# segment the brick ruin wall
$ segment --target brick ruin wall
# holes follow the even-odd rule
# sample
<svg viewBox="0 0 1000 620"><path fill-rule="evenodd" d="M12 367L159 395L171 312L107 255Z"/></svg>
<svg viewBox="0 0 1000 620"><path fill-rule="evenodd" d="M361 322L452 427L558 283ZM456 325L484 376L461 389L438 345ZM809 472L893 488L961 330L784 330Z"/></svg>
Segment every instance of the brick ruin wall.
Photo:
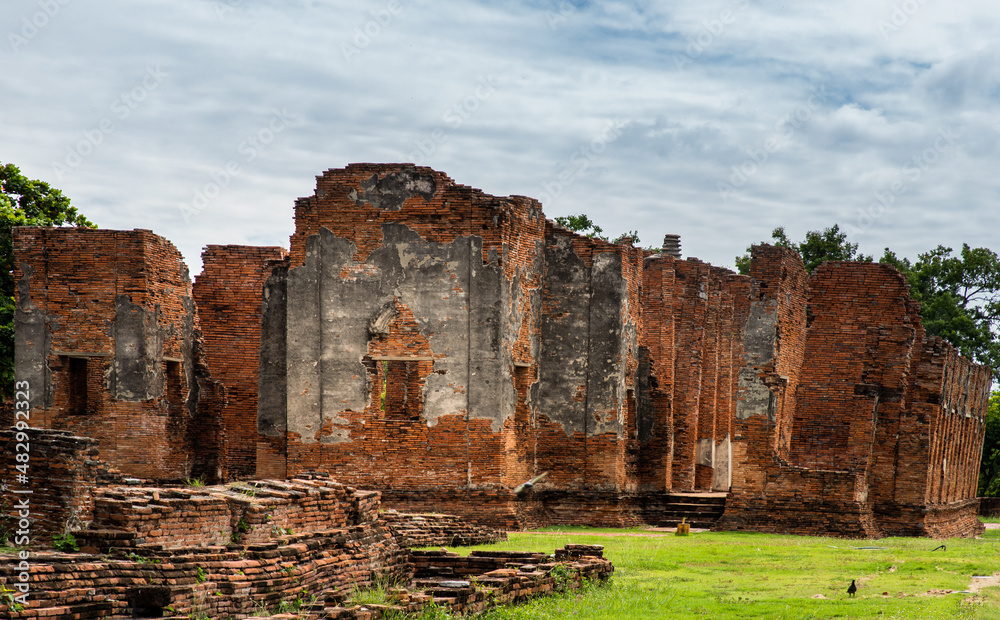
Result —
<svg viewBox="0 0 1000 620"><path fill-rule="evenodd" d="M47 399L34 403L41 425L96 437L107 462L134 476L162 480L202 474L209 481L290 476L324 470L343 483L380 490L387 505L411 512L443 511L508 528L563 522L622 526L656 521L668 491L731 491L724 527L847 534L969 532L989 372L958 357L946 343L924 338L915 308L895 272L873 265L827 264L811 278L793 251L758 246L750 278L700 262L584 237L546 221L537 202L524 196L494 197L455 183L442 173L410 165L356 164L318 176L315 196L297 200L291 249L208 246L203 271L192 289L176 249L150 232L20 228L14 235L18 262L18 366ZM525 497L512 495L511 488L545 470L550 476ZM838 489L839 503L826 501L823 489ZM130 342L140 342L140 355L126 355Z"/></svg>
<svg viewBox="0 0 1000 620"><path fill-rule="evenodd" d="M288 253L281 247L227 246L210 245L202 252L203 272L195 278L192 291L204 340L206 362L214 378L226 387L226 406L222 411L221 426L224 430L224 443L221 447L220 465L221 479L285 478L283 442L262 441L257 427L262 308L264 285L273 267L281 264Z"/></svg>
<svg viewBox="0 0 1000 620"><path fill-rule="evenodd" d="M288 439L288 472L325 468L353 484L382 489L388 504L412 511L437 507L508 527L559 521L596 502L612 509L597 512L605 525L640 523L625 494L729 487L729 435L736 385L730 359L739 354L740 306L747 279L697 261L669 261L669 289L655 293L668 303L644 321L650 288L646 253L634 248L585 237L545 222L538 203L523 197L497 198L455 183L438 171L406 166L355 165L318 177L316 196L298 201L288 274L277 271L268 285L277 318L261 338L278 359L287 359L287 402L261 407L260 426ZM545 470L550 476L531 504L517 501L507 490ZM645 329L661 332L655 348L669 359L650 355ZM690 357L674 358L674 333ZM684 431L675 443L671 415ZM648 380L653 359L659 374ZM675 365L683 380L673 382Z"/></svg>
<svg viewBox="0 0 1000 620"><path fill-rule="evenodd" d="M649 491L728 491L732 478L731 429L736 400L737 379L733 362L742 356L742 329L746 320L749 279L694 259L680 260L665 254L647 257L644 270L643 337L640 349L644 364L639 379L639 489Z"/></svg>
<svg viewBox="0 0 1000 620"><path fill-rule="evenodd" d="M242 481L214 487L160 487L99 483L104 472L92 440L60 431L34 429L23 431L42 461L36 474L47 481L28 496L32 518L31 561L21 564L17 554L0 555L0 582L18 594L17 584L27 584L26 608L16 617L114 618L171 616L244 617L294 601L317 601L305 611L327 617L362 618L365 610L346 601L352 592L387 582L396 584L390 605L417 614L430 600L458 612L480 611L495 605L517 602L563 587L578 587L584 579L607 579L613 569L597 548L571 544L554 555L484 552L482 557L465 558L452 553L417 554L418 580L407 546L415 544L480 544L506 538L504 533L465 523L453 515L410 515L394 513L389 521L382 518L378 492L354 490L319 474L285 481ZM39 550L36 546L71 528L81 549L80 555ZM551 570L561 563L573 578L565 584ZM475 585L448 585L448 580L480 576ZM16 431L0 431L0 441L21 441ZM0 614L11 612L6 600L0 602Z"/></svg>
<svg viewBox="0 0 1000 620"><path fill-rule="evenodd" d="M989 369L969 363L939 339L927 339L919 322L919 306L910 300L904 277L885 265L857 263L825 263L802 285L805 274L798 257L779 248L756 247L751 275L761 291L746 331L746 363L737 414L736 477L719 528L864 537L891 535L970 536L982 530L976 516L975 490L990 380Z"/></svg>
<svg viewBox="0 0 1000 620"><path fill-rule="evenodd" d="M146 230L118 231L69 228L16 228L14 235L17 293L15 324L18 379L31 385L31 426L64 430L99 440L104 461L137 476L152 478L182 478L198 468L213 473L219 432L211 417L212 401L221 397L218 386L205 383L199 391L190 388L207 374L198 368L195 347L196 318L188 275L179 252L170 243Z"/></svg>
<svg viewBox="0 0 1000 620"><path fill-rule="evenodd" d="M460 615L478 613L499 605L515 604L549 593L582 588L585 583L607 582L614 570L600 546L570 544L552 554L508 552L475 552L467 557L442 551L405 553L381 527L356 526L345 529L324 531L241 548L212 546L144 550L140 553L118 551L106 557L81 557L52 551L35 555L27 572L31 586L28 606L15 615L19 618L66 618L119 619L141 617L267 618L297 601L301 606L295 612L273 616L370 620L379 607L387 614L420 616L430 604ZM380 606L351 603L353 592L386 584L397 584L386 589L386 603ZM16 562L0 555L0 578L11 583L19 573ZM0 601L0 613L13 615L6 601Z"/></svg>
<svg viewBox="0 0 1000 620"><path fill-rule="evenodd" d="M319 177L316 197L298 201L287 279L271 283L287 295L286 315L286 350L276 352L281 359L287 355L287 409L261 410L261 426L286 434L288 473L318 468L335 471L347 482L384 489L508 485L524 467L524 447L518 445L514 388L500 380L517 363L525 376L537 375L537 363L529 357L537 345L536 311L532 306L538 279L523 268L536 260L543 223L540 212L526 199L498 199L452 184L444 175L406 171L380 178L369 166L354 166L344 174ZM397 223L404 202L413 212L406 225ZM517 243L502 244L501 235L517 230Z"/></svg>
<svg viewBox="0 0 1000 620"><path fill-rule="evenodd" d="M507 540L507 532L475 524L460 516L436 513L424 513L420 514L402 513L395 510L387 510L380 514L381 519L388 525L401 545L408 548L433 546L440 547L466 546L495 543Z"/></svg>
<svg viewBox="0 0 1000 620"><path fill-rule="evenodd" d="M66 431L56 431L30 428L22 430L0 430L0 453L6 457L0 465L0 477L5 487L0 498L0 543L18 541L22 544L29 540L42 544L50 544L55 535L88 526L92 522L97 480L107 469L98 457L97 440L76 436ZM30 459L26 461L17 461L16 454L28 454ZM17 449L17 443L26 446L27 450ZM28 464L22 469L17 469L21 464ZM22 526L29 523L27 530Z"/></svg>

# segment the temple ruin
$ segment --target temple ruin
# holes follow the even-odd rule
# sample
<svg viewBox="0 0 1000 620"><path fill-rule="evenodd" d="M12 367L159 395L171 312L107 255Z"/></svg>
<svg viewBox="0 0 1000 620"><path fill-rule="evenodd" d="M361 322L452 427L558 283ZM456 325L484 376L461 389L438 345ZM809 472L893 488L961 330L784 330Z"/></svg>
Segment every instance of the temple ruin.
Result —
<svg viewBox="0 0 1000 620"><path fill-rule="evenodd" d="M449 512L486 524L514 528L556 523L627 525L658 522L679 493L725 493L725 511L716 528L859 537L976 535L980 530L975 493L991 374L940 339L926 337L903 276L884 264L830 262L808 274L798 255L787 249L755 245L749 277L681 256L674 236L659 253L582 236L546 220L538 201L524 196L496 197L457 183L441 172L408 164L355 164L317 176L316 193L295 202L295 230L288 247L207 246L202 273L192 283L177 248L151 232L28 227L15 229L17 376L31 383L32 426L95 439L101 465L150 481L284 479L324 472L343 485L380 491L384 505L408 510ZM514 487L547 470L549 476L528 494L514 495Z"/></svg>

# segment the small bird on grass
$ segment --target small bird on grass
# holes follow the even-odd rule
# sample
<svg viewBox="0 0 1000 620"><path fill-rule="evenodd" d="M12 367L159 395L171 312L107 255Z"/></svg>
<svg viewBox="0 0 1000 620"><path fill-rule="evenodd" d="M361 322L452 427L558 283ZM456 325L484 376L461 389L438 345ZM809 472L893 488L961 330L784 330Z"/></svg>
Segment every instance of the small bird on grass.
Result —
<svg viewBox="0 0 1000 620"><path fill-rule="evenodd" d="M946 546L947 545L943 544L931 550L933 551L931 552L939 550L946 550Z"/></svg>
<svg viewBox="0 0 1000 620"><path fill-rule="evenodd" d="M857 591L857 587L855 581L855 580L852 579L852 581L850 585L847 590L848 595L852 597L854 596Z"/></svg>
<svg viewBox="0 0 1000 620"><path fill-rule="evenodd" d="M540 482L546 478L548 474L548 470L524 483L514 488L513 491L519 497L524 495L531 491L531 490L536 483Z"/></svg>

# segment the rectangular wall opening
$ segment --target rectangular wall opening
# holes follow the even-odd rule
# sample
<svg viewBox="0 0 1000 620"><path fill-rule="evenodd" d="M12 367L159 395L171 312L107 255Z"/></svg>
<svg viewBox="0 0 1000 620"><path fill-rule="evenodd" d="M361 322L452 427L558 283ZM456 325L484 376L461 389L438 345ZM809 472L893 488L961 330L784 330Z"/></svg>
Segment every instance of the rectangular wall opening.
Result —
<svg viewBox="0 0 1000 620"><path fill-rule="evenodd" d="M68 413L75 414L86 414L88 406L88 359L83 357L67 357L65 366L67 374L68 400Z"/></svg>

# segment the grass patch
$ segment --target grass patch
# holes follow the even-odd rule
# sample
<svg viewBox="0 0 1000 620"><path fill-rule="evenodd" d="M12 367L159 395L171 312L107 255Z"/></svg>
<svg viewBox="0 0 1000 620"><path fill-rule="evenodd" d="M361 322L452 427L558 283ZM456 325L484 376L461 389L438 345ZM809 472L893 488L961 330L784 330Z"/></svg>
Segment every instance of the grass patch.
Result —
<svg viewBox="0 0 1000 620"><path fill-rule="evenodd" d="M613 536L597 536L606 530L582 528L547 528L546 532L510 534L510 541L462 550L486 549L549 552L568 543L600 544L617 569L609 587L593 587L584 592L540 599L518 607L493 610L478 617L484 620L509 620L570 617L577 618L753 618L770 619L845 618L1000 619L1000 588L986 588L976 596L970 593L941 594L944 590L966 591L975 575L1000 574L1000 531L992 530L979 540L950 539L945 550L931 551L943 542L924 538L895 538L867 541L744 533L695 533L688 537L633 535L646 532L632 530ZM848 598L846 588L854 578L860 587L856 598ZM880 547L876 549L857 549L853 547Z"/></svg>
<svg viewBox="0 0 1000 620"><path fill-rule="evenodd" d="M979 518L981 522L986 523L1000 523L1000 516L984 516L980 515Z"/></svg>
<svg viewBox="0 0 1000 620"><path fill-rule="evenodd" d="M399 586L392 580L376 578L368 588L354 590L347 598L347 604L352 605L386 605L393 604L395 601L392 591Z"/></svg>

